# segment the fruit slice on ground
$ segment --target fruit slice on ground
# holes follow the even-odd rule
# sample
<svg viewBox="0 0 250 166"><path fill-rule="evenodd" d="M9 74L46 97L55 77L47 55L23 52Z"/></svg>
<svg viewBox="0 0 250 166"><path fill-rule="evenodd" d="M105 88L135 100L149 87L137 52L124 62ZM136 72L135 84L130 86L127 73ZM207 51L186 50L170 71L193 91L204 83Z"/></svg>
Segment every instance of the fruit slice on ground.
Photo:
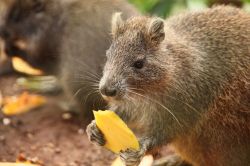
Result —
<svg viewBox="0 0 250 166"><path fill-rule="evenodd" d="M3 102L3 98L1 90L0 92L0 107L1 109Z"/></svg>
<svg viewBox="0 0 250 166"><path fill-rule="evenodd" d="M0 162L0 166L40 166L38 165L25 163L16 163L4 162Z"/></svg>
<svg viewBox="0 0 250 166"><path fill-rule="evenodd" d="M16 96L8 97L4 98L3 105L4 103L4 108L3 106L2 110L5 115L15 115L27 112L33 109L41 106L45 104L46 103L46 99L42 96L37 95L33 95L26 92L23 92L20 96Z"/></svg>
<svg viewBox="0 0 250 166"><path fill-rule="evenodd" d="M133 133L124 122L125 121L122 121L118 115L117 115L112 111L107 110L105 111L94 111L94 114L97 126L102 132L103 133L106 140L106 144L104 146L115 153L119 153L121 150L125 150L129 148L136 149L134 150L139 150L139 143L136 137Z"/></svg>
<svg viewBox="0 0 250 166"><path fill-rule="evenodd" d="M31 75L42 75L43 73L44 72L38 69L36 69L31 66L26 62L20 58L18 57L13 57L12 59L12 63L15 70L19 72Z"/></svg>

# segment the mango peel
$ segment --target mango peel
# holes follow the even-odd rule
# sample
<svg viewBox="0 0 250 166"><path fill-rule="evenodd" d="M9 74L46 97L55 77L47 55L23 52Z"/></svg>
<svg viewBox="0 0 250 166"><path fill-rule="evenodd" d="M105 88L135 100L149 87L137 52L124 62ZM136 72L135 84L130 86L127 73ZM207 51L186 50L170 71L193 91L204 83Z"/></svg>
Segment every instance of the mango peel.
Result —
<svg viewBox="0 0 250 166"><path fill-rule="evenodd" d="M125 150L129 148L136 149L134 150L139 150L139 143L136 137L133 133L124 122L125 121L122 121L118 115L117 115L112 111L107 110L105 111L94 111L94 115L97 127L101 130L104 135L106 142L107 143L103 146L115 153L119 153L121 150Z"/></svg>

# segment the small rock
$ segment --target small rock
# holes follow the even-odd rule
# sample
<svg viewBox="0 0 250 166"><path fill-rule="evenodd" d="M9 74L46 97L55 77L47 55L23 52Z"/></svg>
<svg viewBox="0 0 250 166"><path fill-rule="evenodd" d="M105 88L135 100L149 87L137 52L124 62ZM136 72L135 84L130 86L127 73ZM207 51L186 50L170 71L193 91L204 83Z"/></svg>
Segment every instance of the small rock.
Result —
<svg viewBox="0 0 250 166"><path fill-rule="evenodd" d="M35 145L34 145L29 148L33 151L37 150L38 147Z"/></svg>
<svg viewBox="0 0 250 166"><path fill-rule="evenodd" d="M29 159L32 163L38 163L39 161L38 157L34 157Z"/></svg>
<svg viewBox="0 0 250 166"><path fill-rule="evenodd" d="M8 118L3 118L3 125L7 126L11 124L11 120Z"/></svg>
<svg viewBox="0 0 250 166"><path fill-rule="evenodd" d="M0 142L4 142L6 139L4 135L0 135Z"/></svg>
<svg viewBox="0 0 250 166"><path fill-rule="evenodd" d="M33 139L34 137L35 136L31 133L27 133L27 137L30 139Z"/></svg>
<svg viewBox="0 0 250 166"><path fill-rule="evenodd" d="M62 119L66 120L70 120L72 117L71 113L63 113L62 115Z"/></svg>
<svg viewBox="0 0 250 166"><path fill-rule="evenodd" d="M85 133L84 129L80 128L79 130L78 128L78 134L83 135Z"/></svg>
<svg viewBox="0 0 250 166"><path fill-rule="evenodd" d="M74 162L72 162L68 164L70 165L68 166L76 166L78 165Z"/></svg>
<svg viewBox="0 0 250 166"><path fill-rule="evenodd" d="M56 154L61 153L61 149L60 148L56 148L55 151L55 153L58 153Z"/></svg>
<svg viewBox="0 0 250 166"><path fill-rule="evenodd" d="M27 160L26 156L24 155L26 154L20 153L19 152L17 159L18 162L26 162Z"/></svg>
<svg viewBox="0 0 250 166"><path fill-rule="evenodd" d="M49 142L46 146L50 148L54 148L56 146L51 142Z"/></svg>

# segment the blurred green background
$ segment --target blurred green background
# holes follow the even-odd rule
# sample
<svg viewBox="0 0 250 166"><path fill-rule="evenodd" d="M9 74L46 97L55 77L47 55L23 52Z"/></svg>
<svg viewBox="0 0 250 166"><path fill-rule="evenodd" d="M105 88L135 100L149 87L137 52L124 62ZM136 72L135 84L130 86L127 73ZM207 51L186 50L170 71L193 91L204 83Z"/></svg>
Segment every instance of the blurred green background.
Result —
<svg viewBox="0 0 250 166"><path fill-rule="evenodd" d="M184 10L199 10L208 7L218 4L230 4L238 7L243 8L248 11L250 11L250 0L128 0L144 13L149 13L155 15L161 16L162 17L166 17L175 13L176 13L180 12Z"/></svg>

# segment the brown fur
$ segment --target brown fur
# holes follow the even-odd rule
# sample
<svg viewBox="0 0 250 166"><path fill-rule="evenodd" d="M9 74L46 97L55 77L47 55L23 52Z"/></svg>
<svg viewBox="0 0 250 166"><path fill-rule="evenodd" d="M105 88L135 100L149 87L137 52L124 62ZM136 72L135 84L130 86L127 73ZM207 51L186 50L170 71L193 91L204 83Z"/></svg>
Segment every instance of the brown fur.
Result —
<svg viewBox="0 0 250 166"><path fill-rule="evenodd" d="M110 107L121 116L140 137L141 149L137 154L142 154L151 149L167 143L173 145L182 158L194 165L207 166L233 166L237 165L246 166L250 163L250 38L250 15L236 8L224 6L220 6L198 12L186 13L170 18L164 22L157 18L139 17L134 17L125 21L118 21L113 34L113 41L110 48L107 52L107 59L100 85L100 89L109 87L116 88L116 96L103 96L109 100ZM131 156L128 151L121 155L127 165L132 165L136 160L130 160ZM142 61L144 65L140 70L134 66L137 61Z"/></svg>

